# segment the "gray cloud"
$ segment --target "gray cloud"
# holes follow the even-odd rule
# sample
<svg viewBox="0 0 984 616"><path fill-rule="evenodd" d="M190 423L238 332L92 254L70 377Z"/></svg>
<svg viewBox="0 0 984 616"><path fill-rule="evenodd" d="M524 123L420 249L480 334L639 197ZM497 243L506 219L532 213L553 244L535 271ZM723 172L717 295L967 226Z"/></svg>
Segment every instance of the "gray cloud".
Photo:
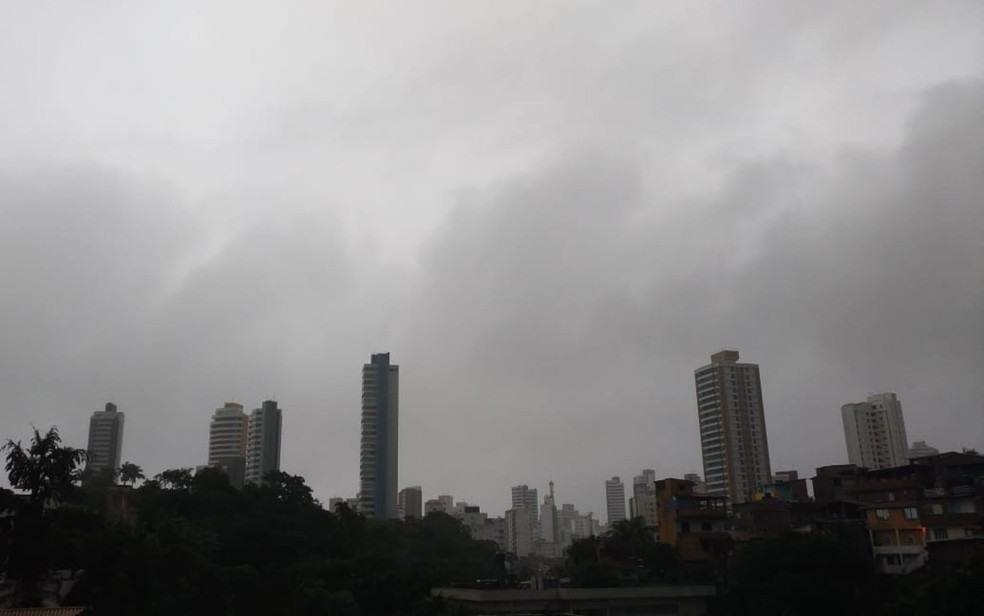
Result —
<svg viewBox="0 0 984 616"><path fill-rule="evenodd" d="M652 466L663 476L701 469L691 371L723 345L762 365L773 465L806 471L845 459L838 406L882 389L900 393L910 435L945 449L982 444L984 333L984 128L984 40L979 3L876 2L808 9L773 3L695 9L626 2L621 12L586 2L536 10L527 4L449 5L439 15L381 6L250 8L237 28L226 28L226 9L116 14L120 28L104 32L98 7L69 19L38 7L0 25L0 74L8 94L0 104L0 272L5 298L0 304L0 435L23 438L31 425L58 424L71 442L83 444L89 412L114 399L128 415L124 455L150 472L204 461L209 413L229 398L250 406L275 395L285 408L284 467L307 477L321 498L353 494L357 486L359 371L371 352L389 350L402 368L401 481L503 510L511 484L557 482L560 501L601 511L603 478Z"/></svg>

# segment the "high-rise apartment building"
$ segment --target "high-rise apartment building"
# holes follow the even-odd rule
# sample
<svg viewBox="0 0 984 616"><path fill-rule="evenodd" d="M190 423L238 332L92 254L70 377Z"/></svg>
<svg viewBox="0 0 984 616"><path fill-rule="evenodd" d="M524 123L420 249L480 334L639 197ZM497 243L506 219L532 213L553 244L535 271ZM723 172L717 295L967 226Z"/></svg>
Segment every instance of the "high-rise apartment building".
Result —
<svg viewBox="0 0 984 616"><path fill-rule="evenodd" d="M695 370L695 379L704 475L708 494L728 497L731 503L742 503L765 485L771 483L771 467L765 421L762 390L758 364L739 363L739 352L734 350L726 350L711 355L711 363Z"/></svg>
<svg viewBox="0 0 984 616"><path fill-rule="evenodd" d="M906 465L908 461L907 453L908 446L901 406L895 393L882 393L869 396L865 402L843 405L841 410L849 462L857 466L874 470Z"/></svg>
<svg viewBox="0 0 984 616"><path fill-rule="evenodd" d="M633 495L629 500L629 518L643 518L647 526L655 527L658 523L656 502L655 483L655 469L644 469L641 474L633 477Z"/></svg>
<svg viewBox="0 0 984 616"><path fill-rule="evenodd" d="M421 486L410 486L399 491L398 498L398 516L402 518L407 518L422 519L423 515L423 511L422 490Z"/></svg>
<svg viewBox="0 0 984 616"><path fill-rule="evenodd" d="M626 505L624 485L618 476L614 476L611 480L606 480L605 485L608 522L609 526L615 522L621 521L626 519Z"/></svg>
<svg viewBox="0 0 984 616"><path fill-rule="evenodd" d="M245 481L248 428L248 420L241 404L233 402L227 402L223 407L216 409L212 417L210 427L208 457L208 465L222 468L229 476L230 484L234 487L241 488Z"/></svg>
<svg viewBox="0 0 984 616"><path fill-rule="evenodd" d="M640 475L633 477L633 496L638 496L647 492L654 492L655 488L654 484L656 480L654 469L644 469Z"/></svg>
<svg viewBox="0 0 984 616"><path fill-rule="evenodd" d="M92 414L89 427L86 464L88 470L94 473L98 473L108 469L115 471L121 466L121 454L125 414L117 411L117 406L112 403L106 403L103 411L97 411Z"/></svg>
<svg viewBox="0 0 984 616"><path fill-rule="evenodd" d="M260 408L253 410L249 418L248 427L247 455L245 477L246 481L250 483L259 484L269 472L280 471L282 419L282 412L276 401L268 400L263 402Z"/></svg>
<svg viewBox="0 0 984 616"><path fill-rule="evenodd" d="M390 363L390 353L372 354L370 363L364 364L362 375L362 413L360 463L360 512L371 518L397 518L398 444L399 367Z"/></svg>
<svg viewBox="0 0 984 616"><path fill-rule="evenodd" d="M509 551L521 558L529 555L532 551L535 536L534 523L535 507L531 508L526 506L512 509L505 512L506 530L506 540Z"/></svg>
<svg viewBox="0 0 984 616"><path fill-rule="evenodd" d="M535 510L538 504L538 491L534 488L530 488L525 484L511 487L511 501L513 509L525 507Z"/></svg>

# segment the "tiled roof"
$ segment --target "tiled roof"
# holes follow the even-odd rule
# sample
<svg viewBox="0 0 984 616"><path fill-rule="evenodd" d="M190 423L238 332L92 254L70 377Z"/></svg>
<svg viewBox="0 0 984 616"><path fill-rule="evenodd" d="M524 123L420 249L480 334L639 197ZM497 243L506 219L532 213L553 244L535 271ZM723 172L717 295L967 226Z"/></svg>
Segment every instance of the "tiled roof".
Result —
<svg viewBox="0 0 984 616"><path fill-rule="evenodd" d="M52 607L48 608L0 608L0 616L77 616L83 613L85 607Z"/></svg>

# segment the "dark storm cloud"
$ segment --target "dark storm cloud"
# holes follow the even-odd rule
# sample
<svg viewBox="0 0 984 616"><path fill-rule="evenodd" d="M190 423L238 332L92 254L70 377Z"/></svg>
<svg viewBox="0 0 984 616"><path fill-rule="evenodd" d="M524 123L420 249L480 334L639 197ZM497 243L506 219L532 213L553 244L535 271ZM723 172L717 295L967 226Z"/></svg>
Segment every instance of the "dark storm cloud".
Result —
<svg viewBox="0 0 984 616"><path fill-rule="evenodd" d="M253 406L272 395L285 407L283 468L307 477L320 499L357 490L360 368L372 351L391 351L402 370L400 484L423 484L426 498L447 492L500 512L512 484L557 482L558 499L601 513L604 477L655 467L659 476L701 470L691 371L722 346L762 365L773 465L804 471L845 458L838 406L882 389L900 393L910 435L942 448L982 445L983 243L981 5L973 2L871 2L809 6L767 2L684 5L650 3L449 3L423 11L414 5L302 3L52 7L40 2L5 12L0 27L0 281L6 294L0 305L0 437L24 438L30 425L59 425L72 443L83 445L89 413L112 399L128 414L123 455L153 472L204 462L209 414L227 399Z"/></svg>
<svg viewBox="0 0 984 616"><path fill-rule="evenodd" d="M951 85L929 91L898 152L846 151L827 161L798 160L792 155L733 168L720 195L710 202L671 203L642 182L648 160L613 156L611 144L554 161L548 168L472 197L454 212L428 251L406 359L420 374L420 385L407 381L407 397L424 405L443 431L439 457L426 455L435 444L421 433L410 441L409 468L464 495L472 485L501 485L498 504L505 506L510 483L557 481L565 500L600 505L603 478L655 466L662 475L700 469L691 372L719 348L733 345L762 366L773 464L809 473L815 465L844 462L839 405L883 389L897 391L903 400L910 435L947 448L980 444L982 415L980 367L984 361L984 185L984 132L980 120L984 89L977 83ZM441 463L448 458L475 460L466 473Z"/></svg>

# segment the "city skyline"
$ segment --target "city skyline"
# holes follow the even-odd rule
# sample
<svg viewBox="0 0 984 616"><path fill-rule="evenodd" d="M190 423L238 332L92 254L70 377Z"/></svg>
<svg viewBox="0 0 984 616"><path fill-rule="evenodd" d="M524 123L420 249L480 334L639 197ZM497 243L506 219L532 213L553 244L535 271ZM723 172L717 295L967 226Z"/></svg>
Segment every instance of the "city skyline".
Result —
<svg viewBox="0 0 984 616"><path fill-rule="evenodd" d="M509 506L511 485L558 486L558 499L605 518L604 480L654 467L662 478L702 471L692 373L717 349L734 348L761 366L771 468L808 470L845 459L840 406L880 391L903 399L907 435L944 451L984 446L984 366L983 159L984 7L980 2L724 3L719 6L575 3L561 11L529 2L447 3L427 16L405 3L323 3L147 7L96 0L82 4L26 3L0 23L1 74L0 281L8 292L0 307L2 435L21 439L31 428L58 425L67 444L86 445L88 416L110 399L127 413L123 457L150 472L204 463L209 414L226 399L253 404L275 396L285 408L281 468L306 478L320 500L359 492L360 365L377 350L388 350L402 369L399 486L417 485L501 512Z"/></svg>
<svg viewBox="0 0 984 616"><path fill-rule="evenodd" d="M235 402L228 402L216 409L211 419L210 428L208 463L222 467L230 476L231 483L238 487L251 480L256 481L249 471L250 459L260 460L259 447L265 441L261 435L253 439L252 425L262 423L263 411L268 411L274 419L275 433L279 438L282 421L281 411L276 401L266 400L248 416L245 412L243 405ZM423 506L422 494L436 494L436 498L427 500L427 504L441 502L433 509L460 515L459 507L471 503L480 508L483 514L496 516L496 508L487 506L483 497L466 501L457 501L453 495L445 494L446 490L437 489L432 492L425 492L421 484L397 489L393 517L398 517L403 508L404 492L413 491L416 506ZM538 488L523 484L510 487L511 502L502 509L504 515L508 510L522 507L531 509L531 519L534 539L540 538L542 530L540 517L544 505L548 502L554 507L554 516L560 509L558 504L553 501L553 480L547 480L550 490L542 503L537 502ZM628 498L623 519L637 515L649 518L644 509L655 506L643 497L638 504L633 504L634 498L644 495L647 486L651 486L654 479L685 479L700 484L697 489L706 489L706 476L701 478L700 474L690 472L676 475L659 476L653 469L643 469L642 474L633 477L632 496ZM890 413L892 421L901 424L900 438L906 438L900 403L895 393L870 394L865 403L843 405L841 409L844 436L850 441L851 437L847 430L849 410L851 415L862 412ZM605 480L605 496L602 509L590 509L596 517L604 511L608 519L611 503L618 499L611 489L621 487L622 503L626 502L625 485L617 475ZM712 356L712 364L694 371L698 382L698 400L700 396L699 375L711 366L732 365L739 358L736 350L724 350ZM907 443L902 449L901 464L881 465L876 468L886 468L892 465L904 465L913 451L928 455L940 452L937 448L928 447L923 440ZM372 354L371 362L363 366L363 374L368 370L378 372L379 366L384 366L398 374L399 366L389 364L389 353ZM90 442L92 437L92 423L97 417L111 413L120 424L123 416L114 403L106 403L104 411L94 412L90 424ZM354 505L360 499L349 496L340 496L337 491L330 496L315 494L329 507L329 502L348 501ZM228 450L233 442L243 441L241 449L245 453L230 462ZM848 454L843 461L828 461L823 465L850 463L857 464L860 459L850 459L851 448L848 444ZM279 442L272 450L277 467L273 470L279 470L280 447ZM797 470L785 471L773 468L769 474L776 473L776 481L780 481L779 476ZM758 379L758 364L744 364L753 368ZM118 449L123 445L121 435L115 443ZM801 469L808 477L811 469ZM394 381L398 392L399 384L398 377ZM761 391L755 391L757 397L761 398ZM374 378L370 389L375 391ZM564 504L579 506L576 502ZM364 392L366 382L364 378L363 384ZM230 428L233 419L236 424ZM870 470L877 470L873 464ZM698 432L698 442L701 436Z"/></svg>

